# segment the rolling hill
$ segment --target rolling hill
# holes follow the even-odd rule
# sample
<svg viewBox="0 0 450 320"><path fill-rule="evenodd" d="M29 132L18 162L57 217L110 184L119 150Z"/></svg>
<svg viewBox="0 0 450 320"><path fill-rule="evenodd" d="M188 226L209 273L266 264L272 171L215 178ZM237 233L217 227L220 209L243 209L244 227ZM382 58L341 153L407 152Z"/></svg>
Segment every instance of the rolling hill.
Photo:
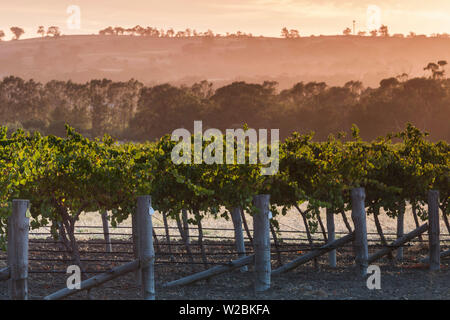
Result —
<svg viewBox="0 0 450 320"><path fill-rule="evenodd" d="M220 38L153 38L149 37L85 35L83 36L63 36L59 38L39 38L4 42L0 42L0 77L15 75L27 79L32 78L38 81L61 80L72 80L76 82L84 82L94 78L107 78L116 81L125 81L133 78L148 84L153 84L169 82L173 84L189 84L206 79L212 81L218 86L238 80L257 82L268 80L278 81L282 89L301 81L324 81L331 85L341 85L350 80L360 80L367 86L375 86L384 78L406 73L412 76L421 76L425 74L423 67L429 62L444 59L450 60L450 39L440 38L380 38L349 36L325 36L294 39L266 38L259 37L238 39Z"/></svg>

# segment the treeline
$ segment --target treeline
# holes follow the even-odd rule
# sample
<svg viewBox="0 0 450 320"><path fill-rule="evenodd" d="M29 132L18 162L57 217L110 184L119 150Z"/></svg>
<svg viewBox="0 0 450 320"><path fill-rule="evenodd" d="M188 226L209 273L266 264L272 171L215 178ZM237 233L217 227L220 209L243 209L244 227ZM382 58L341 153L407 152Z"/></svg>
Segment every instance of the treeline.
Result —
<svg viewBox="0 0 450 320"><path fill-rule="evenodd" d="M46 31L44 26L39 26L37 32L35 32L43 38L46 37L50 37L57 38L61 36L61 32L59 27L57 26L52 26L48 27L47 31ZM11 27L10 30L13 35L12 41L13 40L19 40L21 36L25 33L24 29L20 27ZM6 35L4 31L0 29L0 41L4 40L3 39Z"/></svg>
<svg viewBox="0 0 450 320"><path fill-rule="evenodd" d="M223 36L229 38L249 38L254 36L250 33L246 33L241 31L234 33L227 32L223 35L215 32L210 29L204 32L200 32L194 29L188 28L184 30L179 30L177 31L172 28L165 30L161 28L151 27L143 27L139 25L131 28L117 27L108 27L99 31L99 35L117 35L115 36L124 35L139 36L159 38L171 38L173 37L178 38L201 37L221 37Z"/></svg>
<svg viewBox="0 0 450 320"><path fill-rule="evenodd" d="M322 82L298 83L289 89L278 91L276 82L265 82L261 84L236 82L214 90L212 83L205 81L189 86L175 86L168 84L146 86L139 81L115 82L105 79L79 84L68 81L51 81L45 84L12 76L4 78L0 83L0 125L5 125L12 129L20 128L64 137L66 122L88 137L99 137L107 133L119 139L136 141L153 140L178 128L192 129L194 120L202 120L204 129L211 127L223 130L247 125L254 128L280 128L281 139L296 131L304 133L314 131L316 140L323 140L330 134L348 130L354 123L361 128L363 138L372 139L387 132L399 131L409 122L428 132L433 140L443 139L448 141L450 137L450 127L447 122L450 117L450 79L438 77L408 79L404 76L382 80L378 88L365 88L361 82L349 81L343 86L329 86Z"/></svg>
<svg viewBox="0 0 450 320"><path fill-rule="evenodd" d="M99 31L99 35L110 35L120 36L124 35L160 38L180 38L201 37L218 38L222 37L229 38L250 38L254 37L252 33L247 33L240 31L234 33L230 32L226 32L225 34L216 33L210 29L204 32L199 32L195 29L187 28L183 30L175 30L172 28L165 30L163 28L151 27L150 26L144 27L137 25L136 26L127 28L117 26L115 27L109 26ZM355 35L360 36L405 38L417 38L428 37L425 35L418 35L414 32L410 32L406 35L398 33L390 35L388 26L382 24L379 29L371 30L369 33L365 31L354 31L349 27L345 28L342 34L346 36ZM297 39L302 37L299 30L295 29L289 29L284 26L281 30L281 37L287 39ZM449 38L450 35L446 33L433 33L430 37L437 38Z"/></svg>
<svg viewBox="0 0 450 320"><path fill-rule="evenodd" d="M210 29L203 32L188 28L181 30L175 30L172 28L166 29L148 26L144 27L137 25L132 27L109 26L103 29L99 30L98 34L105 36L124 36L122 35L161 38L189 38L193 37L218 38L222 37L239 39L242 38L254 38L253 34L240 31L234 32L227 32L224 34L216 33ZM410 38L422 38L427 36L422 34L418 35L414 32L410 32L406 35L399 33L390 35L388 26L383 25L378 29L372 30L368 33L365 31L357 31L348 27L343 30L342 34L346 36L354 35L361 36L381 37ZM39 26L36 33L42 37L50 37L57 38L62 35L59 26L50 26L46 31L44 26ZM281 37L287 39L296 39L302 37L298 29L289 29L284 26L281 30ZM25 32L23 28L14 26L9 29L13 35L12 40L18 40ZM436 38L449 38L450 36L448 33L434 33L429 37ZM6 35L4 31L0 29L0 42ZM262 34L260 37L264 37Z"/></svg>

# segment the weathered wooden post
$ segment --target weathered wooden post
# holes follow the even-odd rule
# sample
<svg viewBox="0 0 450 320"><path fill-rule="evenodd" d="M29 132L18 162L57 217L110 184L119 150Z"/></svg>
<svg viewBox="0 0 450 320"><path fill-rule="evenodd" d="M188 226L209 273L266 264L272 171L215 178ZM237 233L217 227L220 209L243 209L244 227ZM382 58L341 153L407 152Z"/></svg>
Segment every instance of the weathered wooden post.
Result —
<svg viewBox="0 0 450 320"><path fill-rule="evenodd" d="M328 236L328 242L326 243L332 243L335 239L335 229L334 216L334 212L329 208L327 208L326 211L327 228ZM330 267L335 268L336 266L336 251L335 249L329 252L329 261Z"/></svg>
<svg viewBox="0 0 450 320"><path fill-rule="evenodd" d="M152 218L150 214L151 202L151 196L138 196L137 211L137 219L140 242L139 254L142 286L142 292L144 300L155 300L154 266L154 261L155 255L153 245L153 235Z"/></svg>
<svg viewBox="0 0 450 320"><path fill-rule="evenodd" d="M429 264L430 262L429 271L436 271L440 270L440 234L439 211L439 191L435 190L430 190L428 194L428 211L429 227L428 231L429 235L429 247L430 255Z"/></svg>
<svg viewBox="0 0 450 320"><path fill-rule="evenodd" d="M139 259L140 245L140 238L138 226L138 221L137 214L138 216L137 209L132 215L132 231L133 251L134 258L135 260ZM141 286L141 273L139 269L135 271L135 279L137 284Z"/></svg>
<svg viewBox="0 0 450 320"><path fill-rule="evenodd" d="M355 231L355 239L354 244L356 256L356 262L360 275L364 277L367 275L368 261L368 252L367 229L366 225L365 198L365 192L364 188L356 188L351 190L352 204L352 219L354 223Z"/></svg>
<svg viewBox="0 0 450 320"><path fill-rule="evenodd" d="M236 247L237 252L239 257L243 257L246 255L245 250L244 238L243 233L242 223L241 210L239 207L236 207L231 210L231 214L232 220L234 227L234 231ZM243 265L240 269L241 272L246 272L248 271L248 267Z"/></svg>
<svg viewBox="0 0 450 320"><path fill-rule="evenodd" d="M110 239L109 228L107 213L107 212L105 209L101 214L102 219L103 229L105 244L105 249L108 253L112 252L112 244Z"/></svg>
<svg viewBox="0 0 450 320"><path fill-rule="evenodd" d="M405 203L403 203L400 208L397 218L397 239L401 238L404 234L404 221L405 207ZM402 246L398 248L397 251L396 259L400 261L403 260L403 246Z"/></svg>
<svg viewBox="0 0 450 320"><path fill-rule="evenodd" d="M253 200L254 204L259 211L253 216L254 234L255 267L255 292L262 292L270 288L271 274L270 236L269 215L269 207L270 195L256 195Z"/></svg>
<svg viewBox="0 0 450 320"><path fill-rule="evenodd" d="M13 200L12 207L12 214L9 219L8 238L8 246L7 250L8 256L8 265L10 269L9 291L11 300L28 300L28 285L27 281L28 275L28 247L29 225L29 219L26 215L29 205L29 200Z"/></svg>

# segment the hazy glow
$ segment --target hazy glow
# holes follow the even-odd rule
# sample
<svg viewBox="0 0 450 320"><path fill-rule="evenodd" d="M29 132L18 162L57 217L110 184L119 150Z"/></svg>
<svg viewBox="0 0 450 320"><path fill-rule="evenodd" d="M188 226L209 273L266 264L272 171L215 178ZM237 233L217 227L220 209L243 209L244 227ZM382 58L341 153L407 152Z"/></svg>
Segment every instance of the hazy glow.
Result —
<svg viewBox="0 0 450 320"><path fill-rule="evenodd" d="M0 29L7 33L7 40L11 37L10 26L22 26L26 32L25 37L35 37L38 25L50 26L56 25L61 27L63 34L81 33L86 34L96 33L100 29L110 25L130 27L139 24L143 26L152 26L164 28L184 29L188 27L203 31L210 29L218 33L233 32L239 30L257 35L278 36L282 27L298 29L301 35L320 34L341 34L346 27L352 27L352 21L356 19L356 29L366 31L366 17L367 7L372 4L381 7L381 23L388 25L391 33L407 33L413 31L419 34L450 33L450 1L446 0L377 0L220 0L130 0L126 1L112 0L21 0L9 1L1 0L0 7ZM78 5L81 9L81 30L70 30L67 26L68 15L66 11L70 5Z"/></svg>

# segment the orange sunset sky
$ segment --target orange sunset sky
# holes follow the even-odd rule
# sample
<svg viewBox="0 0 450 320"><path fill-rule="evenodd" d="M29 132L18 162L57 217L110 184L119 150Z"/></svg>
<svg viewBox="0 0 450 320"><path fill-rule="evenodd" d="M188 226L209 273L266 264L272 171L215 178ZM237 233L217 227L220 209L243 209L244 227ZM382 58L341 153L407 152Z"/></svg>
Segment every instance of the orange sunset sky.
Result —
<svg viewBox="0 0 450 320"><path fill-rule="evenodd" d="M63 34L92 34L107 26L116 26L131 27L136 25L157 27L166 29L171 27L177 30L189 27L201 31L211 29L217 33L234 32L238 30L256 35L279 36L282 26L299 30L302 36L317 35L341 34L346 27L352 27L352 21L356 19L356 30L366 31L367 5L378 5L381 10L381 22L389 26L390 33L408 33L412 30L418 34L450 33L450 0L383 0L379 1L369 0L191 0L125 0L18 0L12 1L0 0L0 30L4 30L7 35L6 40L11 39L10 26L19 26L26 30L24 38L36 37L37 26L42 25L47 26L56 25L60 27ZM67 23L68 15L66 11L69 5L78 5L81 10L81 30L68 30Z"/></svg>

